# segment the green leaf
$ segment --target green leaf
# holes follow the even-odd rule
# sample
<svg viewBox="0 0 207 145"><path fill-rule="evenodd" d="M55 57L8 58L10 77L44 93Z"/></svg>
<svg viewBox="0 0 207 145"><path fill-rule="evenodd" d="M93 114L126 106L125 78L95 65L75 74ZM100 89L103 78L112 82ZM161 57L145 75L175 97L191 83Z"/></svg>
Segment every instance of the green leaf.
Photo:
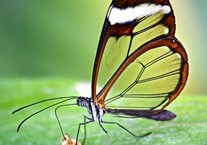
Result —
<svg viewBox="0 0 207 145"><path fill-rule="evenodd" d="M54 113L55 107L45 111L37 115L25 122L18 133L16 131L18 124L26 117L34 112L39 110L55 102L45 103L28 108L12 115L11 113L16 109L23 106L43 99L61 96L71 96L76 94L74 84L79 82L63 78L40 78L38 79L1 79L0 84L0 114L1 118L0 123L0 139L0 145L55 145L59 145L62 137ZM180 95L167 109L177 114L177 118L175 120L167 122L159 122L143 119L127 119L115 118L107 114L104 116L104 120L109 121L114 121L119 123L135 134L140 135L149 132L153 133L143 138L137 138L132 136L122 129L115 125L103 125L108 132L111 145L184 145L182 144L191 145L207 145L207 116L206 112L207 96L191 95L193 96L184 96ZM78 124L83 121L83 115L88 115L85 108L76 107L64 107L58 110L58 114L64 131L69 134L71 138L75 138L77 132ZM107 145L107 137L96 122L87 125L87 134L86 145ZM80 143L83 138L83 127L80 133Z"/></svg>

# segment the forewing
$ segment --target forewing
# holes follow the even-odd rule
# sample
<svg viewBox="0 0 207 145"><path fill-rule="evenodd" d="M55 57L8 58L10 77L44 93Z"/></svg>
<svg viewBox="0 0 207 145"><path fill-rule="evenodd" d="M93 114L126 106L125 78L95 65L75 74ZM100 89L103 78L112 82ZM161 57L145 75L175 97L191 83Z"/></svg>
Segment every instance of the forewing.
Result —
<svg viewBox="0 0 207 145"><path fill-rule="evenodd" d="M175 28L174 18L173 11L170 5L168 0L163 1L161 0L142 1L128 0L114 0L111 5L108 11L98 48L94 66L93 74L92 87L92 94L94 101L99 103L100 106L104 106L104 101L108 93L110 87L109 81L115 79L113 76L124 62L136 51L141 48L148 43L157 39L174 36ZM135 76L136 73L130 70L131 72L130 76ZM100 90L96 91L98 88L103 88ZM124 83L123 86L127 86ZM132 18L130 16L133 14ZM122 89L118 91L123 91Z"/></svg>

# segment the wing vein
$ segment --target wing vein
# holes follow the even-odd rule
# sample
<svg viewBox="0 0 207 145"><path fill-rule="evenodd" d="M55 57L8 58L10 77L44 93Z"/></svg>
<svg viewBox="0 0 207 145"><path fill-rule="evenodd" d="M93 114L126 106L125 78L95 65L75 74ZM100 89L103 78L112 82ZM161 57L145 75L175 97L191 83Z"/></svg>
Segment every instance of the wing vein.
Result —
<svg viewBox="0 0 207 145"><path fill-rule="evenodd" d="M172 55L173 55L173 52L171 51L169 51L164 54L160 56L146 64L145 63L145 67L148 67L159 61Z"/></svg>
<svg viewBox="0 0 207 145"><path fill-rule="evenodd" d="M153 77L145 79L138 81L138 84L147 82L156 80L164 78L175 75L180 73L180 72L179 68L178 70L176 70L169 72L168 73Z"/></svg>

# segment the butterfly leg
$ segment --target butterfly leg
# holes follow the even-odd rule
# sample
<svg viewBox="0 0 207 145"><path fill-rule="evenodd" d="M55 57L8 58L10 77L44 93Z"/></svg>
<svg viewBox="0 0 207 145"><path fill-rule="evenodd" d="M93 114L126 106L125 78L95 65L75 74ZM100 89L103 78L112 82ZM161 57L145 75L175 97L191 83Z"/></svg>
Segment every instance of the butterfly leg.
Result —
<svg viewBox="0 0 207 145"><path fill-rule="evenodd" d="M84 137L82 143L84 145L86 138L87 134L86 129L86 124L87 120L92 121L91 118L90 118L86 116L84 116L84 125L83 123L84 127Z"/></svg>
<svg viewBox="0 0 207 145"><path fill-rule="evenodd" d="M98 121L99 125L104 132L106 133L107 137L107 144L109 145L110 143L109 137L108 133L102 125L102 123L101 125L102 121Z"/></svg>
<svg viewBox="0 0 207 145"><path fill-rule="evenodd" d="M79 123L78 129L76 137L76 144L74 145L77 145L79 135L80 131L80 128L83 124L84 126L84 137L82 145L83 144L84 145L86 137L86 125L89 123L94 122L92 121L95 121L90 118L86 116L84 116L84 122L83 123ZM86 121L87 118L89 121Z"/></svg>
<svg viewBox="0 0 207 145"><path fill-rule="evenodd" d="M130 134L135 137L144 137L149 135L150 133L151 135L151 132L141 135L136 135L123 126L120 124L116 122L112 122L102 121L102 123L107 124L113 124L117 125L124 130Z"/></svg>

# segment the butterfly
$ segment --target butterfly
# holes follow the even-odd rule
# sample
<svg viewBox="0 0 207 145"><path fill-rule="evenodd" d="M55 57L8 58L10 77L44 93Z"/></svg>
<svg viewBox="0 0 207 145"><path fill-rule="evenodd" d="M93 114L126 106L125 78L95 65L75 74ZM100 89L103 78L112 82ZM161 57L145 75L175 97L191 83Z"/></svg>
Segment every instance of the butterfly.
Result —
<svg viewBox="0 0 207 145"><path fill-rule="evenodd" d="M68 101L74 100L78 101L73 104L60 105L56 107L55 112L63 137L64 133L57 115L57 111L60 107L76 105L86 108L90 117L84 116L84 122L79 124L76 139L78 142L80 129L84 125L84 132L86 124L96 121L108 137L108 133L105 129L102 124L113 124L118 126L133 136L138 136L117 122L104 121L103 116L107 114L112 114L118 117L145 118L157 121L165 121L174 119L177 116L172 112L165 109L168 105L176 99L183 89L187 81L189 68L187 54L183 46L175 36L175 31L176 27L175 22L175 18L172 7L169 0L113 0L108 9L99 42L95 59L92 77L91 93L91 97L78 97L74 96L53 98L37 102L20 108L14 111L14 113L26 108L46 101L62 99L62 100L43 109L25 118L19 125L17 130L19 130L22 124L31 117L49 108ZM85 143L86 136L84 136L83 143ZM145 136L151 133L147 133L140 136Z"/></svg>

